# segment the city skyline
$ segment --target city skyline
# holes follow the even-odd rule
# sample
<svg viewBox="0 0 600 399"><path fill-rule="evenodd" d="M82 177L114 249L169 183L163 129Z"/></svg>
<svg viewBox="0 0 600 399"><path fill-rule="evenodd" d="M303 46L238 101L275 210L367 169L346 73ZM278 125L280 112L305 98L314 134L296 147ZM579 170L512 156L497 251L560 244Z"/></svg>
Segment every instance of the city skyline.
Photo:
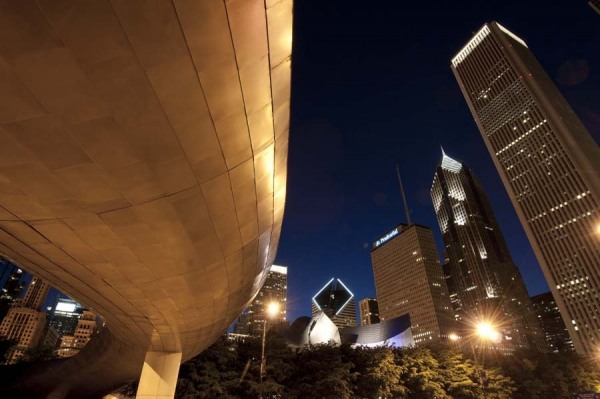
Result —
<svg viewBox="0 0 600 399"><path fill-rule="evenodd" d="M569 383L560 382L564 358L515 351L521 373L491 370L487 357L519 348L569 345L556 314L562 318L580 360L597 352L600 335L600 105L596 99L600 88L597 13L587 3L558 0L542 4L517 0L456 2L395 2L378 7L356 0L344 2L245 1L51 2L24 0L0 6L3 36L0 106L0 256L19 266L0 269L0 280L6 281L1 314L11 305L0 325L8 363L47 359L63 333L57 356L74 358L15 368L2 385L3 396L99 397L135 379L136 397L172 397L211 380L208 397L229 385L243 396L285 396L286 391L340 397L364 388L355 382L379 361L378 396L413 394L456 397L464 394L529 397L534 384L522 382L519 374L544 375L547 387L576 392L598 389L599 374L567 360ZM399 335L401 345L433 346L426 351L379 349L356 363L345 348L325 347L336 356L317 368L310 356L314 347L284 354L267 334L267 315L295 321L288 331L301 331L308 341L365 344L385 343ZM474 182L474 195L454 203L447 193L430 195L430 182L440 145L473 169L459 179ZM244 360L232 353L213 358L237 363L232 374L197 357L220 340L227 348L244 352ZM263 326L261 339L222 335L252 301L261 309L250 308L242 327ZM380 323L357 327L356 298L376 297ZM549 288L556 303L543 299L536 309L547 327L543 336L527 318L530 297ZM57 300L54 309L42 306L61 289L84 307L80 315L74 302ZM464 165L444 155L442 173L465 171ZM270 303L273 296L290 289L283 311ZM415 381L414 362L426 365L428 381ZM270 283L275 263L289 265L286 274ZM322 378L311 387L301 375L316 373ZM178 380L179 371L198 377L191 384ZM465 226L451 238L447 226ZM457 176L440 176L441 186ZM282 324L271 332L288 335ZM440 353L441 346L464 353ZM309 301L313 320L305 316ZM23 295L18 285L29 282Z"/></svg>
<svg viewBox="0 0 600 399"><path fill-rule="evenodd" d="M501 228L509 233L507 239L509 246L515 257L515 262L522 272L530 295L546 292L548 288L533 254L527 243L523 249L522 241L525 236L503 188L498 187L500 181L490 161L479 152L484 148L454 82L448 82L453 77L446 71L448 60L469 36L471 32L492 16L519 33L529 42L534 43L543 65L547 62L555 71L554 77L569 101L596 139L600 137L600 118L598 110L590 109L588 93L600 87L598 74L590 72L598 63L591 50L593 46L588 35L577 35L582 30L590 29L586 24L574 26L558 35L551 28L551 18L565 17L594 21L598 17L587 4L579 4L570 9L558 11L559 6L546 8L550 21L536 22L531 26L524 21L534 12L526 7L519 16L508 13L509 5L496 4L485 8L480 12L472 12L469 21L451 27L457 38L440 49L440 61L436 68L447 74L445 82L433 79L439 87L434 94L443 115L458 108L462 116L453 131L464 130L470 142L462 144L468 149L461 157L470 164L483 179L485 188L491 192L494 209L499 208L502 215ZM342 260L348 252L353 254L353 272L346 270L335 272L319 266L315 272L325 277L333 274L339 275L344 281L358 280L363 284L354 287L358 297L375 296L374 282L365 278L370 272L369 251L363 246L378 237L378 232L403 220L403 210L394 175L394 164L399 160L404 171L401 154L390 156L389 151L383 151L384 165L378 160L365 170L377 168L379 181L373 185L373 190L361 198L369 204L373 221L363 232L355 231L352 220L339 218L333 229L336 236L352 236L352 249L341 254ZM289 263L292 281L290 291L293 297L289 306L290 318L310 314L310 296L305 293L319 288L320 280L308 280L300 285L295 277L314 264L306 254L291 257L299 250L291 243L283 239L276 263ZM435 214L424 193L425 179L413 180L409 175L405 183L412 214L434 227ZM415 173L425 176L433 172L440 143L451 152L462 153L452 141L452 137L443 137L420 146L419 155L429 158L424 171ZM292 203L297 201L289 195L283 234L294 236L292 228L299 223ZM331 15L332 10L326 8L319 13L308 4L296 4L297 12L314 19L319 15L326 19L317 26L326 29L323 24ZM317 129L340 130L334 124L321 117L323 124L317 124ZM443 248L441 234L434 228L434 233L439 250ZM578 40L578 47L568 46L556 47L557 42L573 42ZM47 303L51 304L59 293L52 288ZM288 191L294 191L295 179L288 179ZM298 116L298 109L304 106L298 100L292 111ZM295 38L294 46L306 51L301 42ZM303 65L296 65L295 74L303 73ZM354 9L350 2L347 12L352 15ZM300 126L296 117L296 128L305 129L305 123ZM294 160L290 159L290 171L294 172ZM340 158L339 149L335 149L333 156ZM297 30L307 29L301 24L296 25ZM348 193L338 192L340 196L347 197ZM339 141L339 130L333 137ZM312 50L321 51L319 45ZM335 87L326 82L325 87ZM306 115L306 111L301 111L300 115ZM310 248L314 241L307 243ZM301 32L294 35L307 35ZM297 134L292 140L299 139ZM296 147L292 146L292 154Z"/></svg>
<svg viewBox="0 0 600 399"><path fill-rule="evenodd" d="M310 313L310 298L331 275L338 275L360 298L376 296L369 257L369 244L405 218L394 167L399 162L412 218L433 228L437 223L429 197L430 180L438 160L440 143L450 154L458 154L479 177L490 198L511 253L524 278L530 295L546 292L548 288L537 262L449 67L450 60L486 20L497 20L526 40L596 139L600 137L600 110L592 98L600 88L599 59L593 37L597 37L597 14L585 3L555 2L542 9L509 1L483 5L466 3L464 9L399 4L392 10L373 10L370 18L363 20L357 2L350 2L343 9L297 2L294 49L297 61L294 67L291 136L287 205L277 262L290 267L288 313L291 320ZM436 226L434 233L439 251L443 248L441 236ZM353 23L359 18L365 24L358 35ZM557 22L565 25L559 32L555 29ZM445 41L436 40L441 33ZM432 17L436 24L428 25ZM320 60L313 64L306 60Z"/></svg>

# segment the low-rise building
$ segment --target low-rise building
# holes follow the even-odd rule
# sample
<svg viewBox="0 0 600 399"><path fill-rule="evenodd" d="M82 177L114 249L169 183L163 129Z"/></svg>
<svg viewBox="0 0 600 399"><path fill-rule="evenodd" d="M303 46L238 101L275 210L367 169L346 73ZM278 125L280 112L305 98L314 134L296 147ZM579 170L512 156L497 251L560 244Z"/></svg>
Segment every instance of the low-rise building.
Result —
<svg viewBox="0 0 600 399"><path fill-rule="evenodd" d="M96 314L88 310L84 310L78 321L77 326L73 335L67 335L63 336L60 346L57 352L57 357L70 357L76 355L80 350L84 348L90 340L97 329Z"/></svg>

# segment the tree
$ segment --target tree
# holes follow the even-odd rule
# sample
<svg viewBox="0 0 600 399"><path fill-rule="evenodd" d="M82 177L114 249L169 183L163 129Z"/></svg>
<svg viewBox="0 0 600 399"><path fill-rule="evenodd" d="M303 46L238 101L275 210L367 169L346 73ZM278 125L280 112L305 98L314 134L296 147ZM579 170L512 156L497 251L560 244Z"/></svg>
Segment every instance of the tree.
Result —
<svg viewBox="0 0 600 399"><path fill-rule="evenodd" d="M319 344L297 350L295 364L295 373L293 378L289 387L289 398L296 398L348 399L353 397L352 384L355 376L350 372L353 365L345 360L342 356L342 350L333 344Z"/></svg>
<svg viewBox="0 0 600 399"><path fill-rule="evenodd" d="M600 387L600 374L590 360L574 354L542 354L535 352L518 352L511 356L487 356L480 361L487 367L481 367L462 353L442 347L422 348L370 348L328 344L292 349L275 329L267 335L266 354L267 358L263 389L266 398L295 398L342 399L346 398L477 399L483 397L481 376L484 372L487 399L541 399L550 397L554 399L570 399L574 392L597 391ZM233 341L223 338L195 358L182 365L176 394L176 398L230 398L253 399L258 397L260 386L260 362L261 340L256 338Z"/></svg>
<svg viewBox="0 0 600 399"><path fill-rule="evenodd" d="M484 370L486 381L486 394L489 399L509 399L513 398L513 393L517 390L514 386L514 382L511 378L506 376L497 368Z"/></svg>
<svg viewBox="0 0 600 399"><path fill-rule="evenodd" d="M239 378L237 363L238 364L237 352L231 350L231 343L224 338L222 338L205 351L198 356L185 363L181 366L176 393L176 397L184 399L193 398L203 398L226 397L229 395L227 387L232 379L237 381Z"/></svg>
<svg viewBox="0 0 600 399"><path fill-rule="evenodd" d="M434 357L430 349L418 348L403 349L394 350L396 364L403 364L403 372L400 378L400 382L407 387L409 393L408 397L412 399L429 399L433 398L440 399L453 399L444 391L444 380L440 370L439 362Z"/></svg>
<svg viewBox="0 0 600 399"><path fill-rule="evenodd" d="M592 362L585 358L573 353L544 354L531 351L519 351L513 356L500 359L499 365L504 371L509 376L515 381L516 390L513 396L516 399L540 399L550 397L557 399L571 399L573 393L588 391L598 392L600 385L600 375Z"/></svg>
<svg viewBox="0 0 600 399"><path fill-rule="evenodd" d="M448 350L440 353L439 357L440 367L440 372L444 381L444 390L454 399L475 399L481 397L481 388L479 372L476 364L469 359L465 359L461 353L456 351Z"/></svg>
<svg viewBox="0 0 600 399"><path fill-rule="evenodd" d="M38 347L32 348L25 348L22 356L19 358L18 363L32 363L54 359L56 358L55 349L54 347L47 345L43 345Z"/></svg>
<svg viewBox="0 0 600 399"><path fill-rule="evenodd" d="M6 357L9 351L12 347L18 343L18 340L12 339L8 339L4 337L0 337L0 362L3 363L6 361Z"/></svg>
<svg viewBox="0 0 600 399"><path fill-rule="evenodd" d="M355 397L366 398L374 397L381 398L403 398L408 394L408 389L400 383L400 377L404 371L403 367L395 363L394 353L391 348L386 347L372 348L358 347L350 351L351 362L355 365L351 371L357 375L355 387Z"/></svg>

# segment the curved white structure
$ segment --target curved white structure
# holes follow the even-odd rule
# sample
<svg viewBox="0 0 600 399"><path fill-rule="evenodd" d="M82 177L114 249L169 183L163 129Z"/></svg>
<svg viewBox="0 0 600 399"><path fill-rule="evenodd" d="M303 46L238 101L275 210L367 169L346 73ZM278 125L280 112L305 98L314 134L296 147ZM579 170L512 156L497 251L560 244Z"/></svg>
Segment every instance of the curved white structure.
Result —
<svg viewBox="0 0 600 399"><path fill-rule="evenodd" d="M332 342L337 345L341 345L341 340L339 330L337 326L333 322L323 311L320 311L311 319L303 333L300 343L301 346L308 345L324 344Z"/></svg>

